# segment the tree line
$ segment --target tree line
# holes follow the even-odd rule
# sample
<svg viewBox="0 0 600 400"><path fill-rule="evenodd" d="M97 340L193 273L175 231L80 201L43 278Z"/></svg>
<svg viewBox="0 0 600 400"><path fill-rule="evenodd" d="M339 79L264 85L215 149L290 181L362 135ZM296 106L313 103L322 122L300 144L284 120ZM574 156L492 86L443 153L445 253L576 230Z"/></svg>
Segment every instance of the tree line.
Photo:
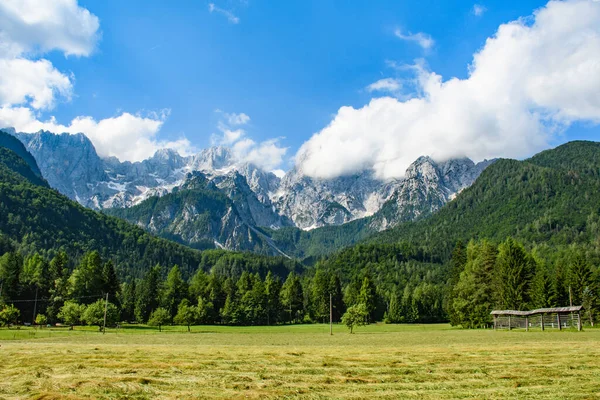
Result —
<svg viewBox="0 0 600 400"><path fill-rule="evenodd" d="M487 240L471 241L465 246L459 242L454 249L451 259L451 272L447 302L448 317L452 324L470 328L489 326L492 321L490 313L493 309L527 310L539 308L558 307L573 305L584 305L584 318L592 324L598 312L599 303L598 290L598 268L592 266L582 250L575 247L564 249L554 256L552 263L539 249L527 250L523 245L511 238L497 245Z"/></svg>
<svg viewBox="0 0 600 400"><path fill-rule="evenodd" d="M296 263L282 264L274 259L242 253L203 252L202 260L195 272L188 274L177 265L169 267L155 265L139 278L120 279L114 263L96 251L88 252L77 262L62 251L49 260L38 254L23 257L19 252L7 251L0 257L0 323L30 322L97 325L103 322L104 302L108 294L107 322L112 325L120 321L143 323L159 326L174 324L191 326L197 324L264 325L295 323L328 322L331 304L333 321L340 321L347 310L364 312L364 322L385 321L390 323L447 322L468 328L485 327L491 323L490 312L494 309L524 310L543 307L584 305L586 321L593 321L598 311L598 270L579 247L567 247L550 251L545 246L529 249L510 237L499 244L486 240L474 240L465 245L459 241L448 261L444 262L406 244L357 245L302 270Z"/></svg>

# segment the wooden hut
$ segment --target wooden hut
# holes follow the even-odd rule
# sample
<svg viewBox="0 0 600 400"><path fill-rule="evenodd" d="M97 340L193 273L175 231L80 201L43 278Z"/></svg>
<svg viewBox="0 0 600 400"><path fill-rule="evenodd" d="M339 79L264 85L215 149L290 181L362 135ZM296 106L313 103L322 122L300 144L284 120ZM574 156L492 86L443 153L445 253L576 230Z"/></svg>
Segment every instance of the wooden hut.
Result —
<svg viewBox="0 0 600 400"><path fill-rule="evenodd" d="M542 308L529 311L505 310L495 310L491 312L494 319L494 329L513 328L524 328L528 331L530 327L539 327L543 330L548 327L562 329L568 327L577 327L578 331L582 330L581 315L582 306L572 306L568 307Z"/></svg>

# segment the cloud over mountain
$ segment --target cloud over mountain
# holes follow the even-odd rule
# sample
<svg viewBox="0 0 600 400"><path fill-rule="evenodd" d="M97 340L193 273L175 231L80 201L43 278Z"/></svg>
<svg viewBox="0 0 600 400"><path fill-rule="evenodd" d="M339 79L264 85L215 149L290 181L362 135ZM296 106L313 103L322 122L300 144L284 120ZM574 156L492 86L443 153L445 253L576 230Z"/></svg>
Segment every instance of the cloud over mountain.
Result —
<svg viewBox="0 0 600 400"><path fill-rule="evenodd" d="M407 100L388 97L375 98L361 108L341 107L329 125L311 137L297 152L296 161L307 176L331 178L356 172L366 168L373 169L380 178L401 177L411 161L424 153L440 160L465 155L477 160L502 156L519 158L527 156L547 146L558 133L576 121L600 122L600 2L591 0L571 0L567 1L552 1L529 17L503 24L474 56L467 79L452 78L445 80L441 76L421 65L413 67L418 90Z"/></svg>

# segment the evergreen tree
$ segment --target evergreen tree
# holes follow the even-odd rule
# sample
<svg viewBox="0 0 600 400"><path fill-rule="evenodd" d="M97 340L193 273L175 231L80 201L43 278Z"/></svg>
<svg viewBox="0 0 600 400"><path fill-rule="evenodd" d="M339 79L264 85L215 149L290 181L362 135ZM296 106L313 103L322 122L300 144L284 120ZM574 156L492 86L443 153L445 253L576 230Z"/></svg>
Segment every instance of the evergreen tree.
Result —
<svg viewBox="0 0 600 400"><path fill-rule="evenodd" d="M388 309L386 313L386 317L385 319L386 323L398 323L402 321L402 314L401 301L397 292L397 288L395 287L390 297L389 305Z"/></svg>
<svg viewBox="0 0 600 400"><path fill-rule="evenodd" d="M267 320L267 324L271 325L272 324L277 323L278 319L282 312L282 308L280 299L281 283L278 278L273 275L270 270L266 277L265 281L266 311Z"/></svg>
<svg viewBox="0 0 600 400"><path fill-rule="evenodd" d="M374 316L377 306L377 295L376 288L369 276L364 276L358 299L359 304L364 304L368 314L369 322L374 321Z"/></svg>
<svg viewBox="0 0 600 400"><path fill-rule="evenodd" d="M453 310L455 322L465 328L477 328L487 325L491 319L490 313L493 307L493 298L494 288L492 279L495 265L497 252L495 247L485 240L481 243L470 242L467 249L467 261L464 270L461 272L459 280L454 289Z"/></svg>
<svg viewBox="0 0 600 400"><path fill-rule="evenodd" d="M203 297L198 298L198 303L196 307L196 319L197 323L202 324L206 324L212 322L213 304L204 300Z"/></svg>
<svg viewBox="0 0 600 400"><path fill-rule="evenodd" d="M592 275L591 269L585 258L582 254L576 254L570 265L568 279L569 284L571 291L572 301L573 305L581 305L583 301L585 289L588 288L592 291L594 291Z"/></svg>
<svg viewBox="0 0 600 400"><path fill-rule="evenodd" d="M134 278L131 282L122 284L120 301L121 309L121 319L124 321L131 321L135 320L136 294L136 281Z"/></svg>
<svg viewBox="0 0 600 400"><path fill-rule="evenodd" d="M460 279L460 275L464 269L467 262L467 249L460 239L456 244L452 253L449 265L449 276L446 288L446 295L444 301L444 308L446 311L450 320L451 325L455 326L458 325L462 325L460 321L461 317L455 313L454 300L457 293L455 293L454 289Z"/></svg>
<svg viewBox="0 0 600 400"><path fill-rule="evenodd" d="M328 290L332 297L333 321L337 322L341 320L341 317L345 311L341 283L339 276L336 274L331 274L331 277L329 281L329 285Z"/></svg>
<svg viewBox="0 0 600 400"><path fill-rule="evenodd" d="M192 299L198 299L199 297L203 297L207 298L211 289L209 277L202 269L198 269L191 279L189 286L189 297Z"/></svg>
<svg viewBox="0 0 600 400"><path fill-rule="evenodd" d="M310 289L311 318L316 321L325 322L329 315L329 277L327 273L321 269L317 269L315 274L311 281Z"/></svg>
<svg viewBox="0 0 600 400"><path fill-rule="evenodd" d="M281 303L283 307L286 318L289 322L299 320L301 312L303 309L303 303L304 299L303 290L299 277L292 271L288 276L282 287L280 295Z"/></svg>
<svg viewBox="0 0 600 400"><path fill-rule="evenodd" d="M143 323L147 321L153 311L157 309L159 305L159 295L160 273L161 267L158 265L150 269L137 287L135 312L136 320L139 322Z"/></svg>
<svg viewBox="0 0 600 400"><path fill-rule="evenodd" d="M546 267L542 263L537 263L536 272L532 282L531 292L532 308L545 308L557 306L556 301L555 286L549 275Z"/></svg>
<svg viewBox="0 0 600 400"><path fill-rule="evenodd" d="M495 282L497 305L499 308L506 309L521 310L528 308L530 299L529 298L531 280L535 269L535 263L532 257L528 255L522 245L518 243L512 238L509 238L500 245L498 255L496 267L496 277Z"/></svg>
<svg viewBox="0 0 600 400"><path fill-rule="evenodd" d="M188 291L187 283L183 279L179 266L175 265L169 272L164 287L161 299L161 306L167 310L172 319L177 312L177 307L186 296Z"/></svg>
<svg viewBox="0 0 600 400"><path fill-rule="evenodd" d="M103 288L103 292L109 294L109 298L114 300L117 299L121 288L113 262L109 260L103 266L102 272Z"/></svg>
<svg viewBox="0 0 600 400"><path fill-rule="evenodd" d="M568 275L568 269L566 264L564 260L560 259L556 261L555 268L554 283L553 281L554 290L555 302L558 307L568 306L570 302L569 300Z"/></svg>
<svg viewBox="0 0 600 400"><path fill-rule="evenodd" d="M0 299L4 301L17 299L20 293L20 278L23 266L23 259L18 253L12 252L6 252L0 259L0 283L2 286L2 296Z"/></svg>
<svg viewBox="0 0 600 400"><path fill-rule="evenodd" d="M60 251L51 261L49 267L49 272L51 284L49 291L49 297L50 297L46 311L47 318L51 322L56 322L58 319L58 314L68 295L69 286L68 285L68 269L69 259L67 255L64 251Z"/></svg>

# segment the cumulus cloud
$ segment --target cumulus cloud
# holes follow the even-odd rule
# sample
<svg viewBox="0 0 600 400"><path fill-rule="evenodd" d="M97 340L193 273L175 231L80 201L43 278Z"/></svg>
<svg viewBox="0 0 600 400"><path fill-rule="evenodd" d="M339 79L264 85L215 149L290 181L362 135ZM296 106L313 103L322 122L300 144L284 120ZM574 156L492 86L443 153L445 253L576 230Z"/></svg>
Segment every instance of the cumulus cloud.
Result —
<svg viewBox="0 0 600 400"><path fill-rule="evenodd" d="M476 16L482 16L487 10L488 9L484 6L479 4L474 4L473 8L472 9L472 14Z"/></svg>
<svg viewBox="0 0 600 400"><path fill-rule="evenodd" d="M559 132L578 120L600 124L600 2L591 0L550 1L531 16L501 25L493 37L488 38L482 49L475 54L466 79L453 78L446 80L420 64L414 67L418 89L415 96L404 101L389 97L375 98L362 108L342 107L329 125L316 134L301 147L296 156L296 163L305 174L316 177L329 178L353 173L363 169L371 169L382 179L403 176L406 167L420 155L429 155L440 160L460 156L467 156L477 160L496 157L525 157L548 146Z"/></svg>
<svg viewBox="0 0 600 400"><path fill-rule="evenodd" d="M394 30L394 35L398 38L402 40L414 42L416 43L425 50L430 49L436 43L431 36L425 33L420 32L413 34L409 32L405 33L399 29Z"/></svg>
<svg viewBox="0 0 600 400"><path fill-rule="evenodd" d="M393 94L399 92L402 88L402 82L400 79L392 78L385 78L377 81L367 86L366 90L369 92L387 92Z"/></svg>
<svg viewBox="0 0 600 400"><path fill-rule="evenodd" d="M29 103L34 109L48 109L54 107L56 97L60 97L70 100L72 93L72 85L71 78L63 74L54 68L50 62L46 60L41 60L33 61L21 58L14 59L0 59L0 105L5 106Z"/></svg>
<svg viewBox="0 0 600 400"><path fill-rule="evenodd" d="M0 4L0 40L2 44L1 51L12 56L35 52L45 53L52 50L62 51L65 55L88 56L94 49L99 36L99 21L97 17L78 5L77 0L3 0Z"/></svg>
<svg viewBox="0 0 600 400"><path fill-rule="evenodd" d="M41 130L45 130L57 133L67 132L72 134L82 132L92 141L99 155L103 157L114 156L123 161L140 161L153 155L160 148L172 148L184 155L189 154L195 150L187 139L183 138L173 141L166 141L157 139L157 135L169 113L167 109L159 113L150 113L144 116L140 115L135 115L125 112L113 117L97 120L89 116L80 116L75 118L67 125L59 124L53 117L45 121L39 121L28 107L1 107L0 112L0 127L13 127L18 131L32 133Z"/></svg>
<svg viewBox="0 0 600 400"><path fill-rule="evenodd" d="M209 3L208 8L210 13L217 13L222 15L226 17L230 23L234 24L238 24L241 20L236 16L234 15L232 11L216 6L214 3Z"/></svg>
<svg viewBox="0 0 600 400"><path fill-rule="evenodd" d="M53 107L57 98L71 99L73 88L73 81L72 77L57 70L48 60L31 58L54 50L62 51L66 56L87 56L93 51L99 36L99 23L98 18L85 9L78 6L77 0L58 0L54 1L34 0L3 0L0 4L0 105L5 106L27 104L35 109L49 109Z"/></svg>
<svg viewBox="0 0 600 400"><path fill-rule="evenodd" d="M281 164L288 149L281 146L279 138L271 139L261 142L257 142L246 136L246 130L239 126L245 125L250 121L250 117L246 114L225 113L220 110L216 110L216 112L222 114L222 119L218 122L217 128L221 133L212 135L211 140L213 145L224 145L230 147L235 158L240 162L248 162L268 171L276 171Z"/></svg>
<svg viewBox="0 0 600 400"><path fill-rule="evenodd" d="M57 133L83 133L90 138L100 156L114 156L122 160L137 161L150 157L160 148L174 148L184 155L193 149L186 138L173 141L162 141L157 139L157 134L169 114L167 110L161 112L135 115L125 112L110 118L98 120L90 116L78 116L67 125L59 124L53 116L44 121L39 119L38 110L52 109L58 99L70 100L73 93L73 77L56 69L50 61L38 57L50 51L60 51L66 56L89 56L94 50L100 35L98 18L86 9L79 6L77 0L2 0L0 4L0 127L14 127L17 131L30 132L45 130Z"/></svg>

